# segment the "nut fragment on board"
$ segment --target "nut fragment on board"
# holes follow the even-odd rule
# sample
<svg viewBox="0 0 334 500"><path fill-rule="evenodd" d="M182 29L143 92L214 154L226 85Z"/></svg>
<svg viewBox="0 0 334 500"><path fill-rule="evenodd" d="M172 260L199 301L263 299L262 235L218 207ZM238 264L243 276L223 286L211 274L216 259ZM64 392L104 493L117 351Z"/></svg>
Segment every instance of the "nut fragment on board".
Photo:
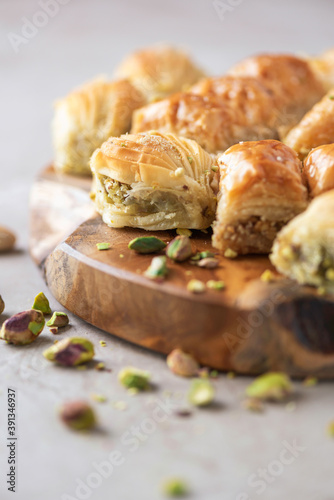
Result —
<svg viewBox="0 0 334 500"><path fill-rule="evenodd" d="M205 284L201 281L196 279L193 279L189 281L187 285L187 290L193 293L197 293L196 294L205 292L206 286L205 288Z"/></svg>
<svg viewBox="0 0 334 500"><path fill-rule="evenodd" d="M148 236L146 237L139 237L134 239L129 242L128 248L137 252L137 253L144 254L155 253L160 251L164 249L167 245L163 241L156 237L152 236Z"/></svg>
<svg viewBox="0 0 334 500"><path fill-rule="evenodd" d="M195 406L206 406L212 403L213 399L214 401L215 392L214 388L210 381L206 379L199 378L192 381L188 395L188 399L191 404Z"/></svg>
<svg viewBox="0 0 334 500"><path fill-rule="evenodd" d="M192 249L189 237L183 235L179 235L171 241L168 245L166 249L166 255L171 259L177 262L182 262L190 258L192 254Z"/></svg>
<svg viewBox="0 0 334 500"><path fill-rule="evenodd" d="M16 241L16 238L13 232L6 228L2 226L0 226L0 252L4 252L9 251L13 249Z"/></svg>
<svg viewBox="0 0 334 500"><path fill-rule="evenodd" d="M49 327L56 327L61 328L67 326L69 323L69 319L67 314L63 312L57 312L55 311L52 316L51 319L45 324Z"/></svg>
<svg viewBox="0 0 334 500"><path fill-rule="evenodd" d="M83 401L74 401L65 403L60 409L60 417L63 422L70 428L74 430L88 430L92 428L96 425L96 419L95 414L93 410L89 404Z"/></svg>
<svg viewBox="0 0 334 500"><path fill-rule="evenodd" d="M167 365L174 374L185 377L189 377L194 376L198 373L199 369L199 365L195 359L191 355L184 352L180 349L174 349L167 357Z"/></svg>
<svg viewBox="0 0 334 500"><path fill-rule="evenodd" d="M118 377L119 382L125 387L129 389L146 390L150 388L150 372L142 370L132 367L125 367L119 372Z"/></svg>
<svg viewBox="0 0 334 500"><path fill-rule="evenodd" d="M246 389L246 394L248 397L260 399L262 400L279 401L286 399L291 393L292 395L293 390L290 378L285 373L275 372L270 372L256 378Z"/></svg>
<svg viewBox="0 0 334 500"><path fill-rule="evenodd" d="M40 292L40 293L36 295L32 308L40 311L44 314L51 314L51 310L50 306L49 301L43 292Z"/></svg>
<svg viewBox="0 0 334 500"><path fill-rule="evenodd" d="M145 276L151 279L158 281L163 281L167 274L168 274L167 261L166 257L164 256L158 256L153 258L150 265L145 272Z"/></svg>
<svg viewBox="0 0 334 500"><path fill-rule="evenodd" d="M45 350L43 354L45 358L58 364L65 366L76 366L90 361L94 356L94 346L89 340L78 337L69 337L71 338L66 338L60 341L56 344Z"/></svg>
<svg viewBox="0 0 334 500"><path fill-rule="evenodd" d="M45 322L43 312L32 309L18 313L8 319L3 324L0 333L0 338L10 343L17 345L24 345L32 343L37 338L44 328Z"/></svg>
<svg viewBox="0 0 334 500"><path fill-rule="evenodd" d="M184 480L177 478L172 478L165 481L162 488L164 495L168 496L169 497L181 497L188 496L189 490L189 489Z"/></svg>

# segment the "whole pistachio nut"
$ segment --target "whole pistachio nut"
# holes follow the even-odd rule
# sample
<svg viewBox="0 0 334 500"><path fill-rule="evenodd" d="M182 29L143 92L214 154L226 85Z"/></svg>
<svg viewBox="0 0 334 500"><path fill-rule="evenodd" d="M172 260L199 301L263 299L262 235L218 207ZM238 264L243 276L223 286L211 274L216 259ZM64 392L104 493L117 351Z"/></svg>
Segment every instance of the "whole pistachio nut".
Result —
<svg viewBox="0 0 334 500"><path fill-rule="evenodd" d="M158 256L153 258L150 265L146 271L145 274L148 278L153 279L158 281L160 280L162 281L168 273L167 262L167 260L165 256Z"/></svg>
<svg viewBox="0 0 334 500"><path fill-rule="evenodd" d="M35 297L34 302L32 308L40 311L45 314L51 314L51 310L49 302L47 298L43 292L41 292Z"/></svg>
<svg viewBox="0 0 334 500"><path fill-rule="evenodd" d="M12 231L4 227L0 226L0 252L4 252L12 250L15 244L16 238Z"/></svg>
<svg viewBox="0 0 334 500"><path fill-rule="evenodd" d="M251 398L256 398L262 400L266 400L279 401L283 400L293 392L293 390L290 378L284 373L275 372L270 372L256 378L246 389L246 395Z"/></svg>
<svg viewBox="0 0 334 500"><path fill-rule="evenodd" d="M37 310L32 309L18 313L8 319L3 324L0 333L0 338L10 343L17 345L24 345L32 343L37 338L44 328L45 322L44 316L42 312Z"/></svg>
<svg viewBox="0 0 334 500"><path fill-rule="evenodd" d="M191 355L184 352L180 349L175 349L167 356L167 364L171 371L175 374L180 376L189 377L194 376L198 373L199 369L199 365L195 359Z"/></svg>
<svg viewBox="0 0 334 500"><path fill-rule="evenodd" d="M3 312L5 308L5 304L1 296L0 297L0 314L2 314L2 312Z"/></svg>
<svg viewBox="0 0 334 500"><path fill-rule="evenodd" d="M209 380L200 378L192 381L190 389L188 395L188 399L191 404L195 406L206 406L212 403L215 395L215 391L213 386Z"/></svg>
<svg viewBox="0 0 334 500"><path fill-rule="evenodd" d="M168 245L166 251L167 256L171 259L177 262L182 262L190 258L192 254L192 250L190 240L188 236L180 235L173 239Z"/></svg>
<svg viewBox="0 0 334 500"><path fill-rule="evenodd" d="M164 249L167 245L163 241L156 237L152 236L145 237L139 237L134 239L129 243L128 248L137 252L137 253L144 254L156 253Z"/></svg>
<svg viewBox="0 0 334 500"><path fill-rule="evenodd" d="M56 327L61 328L67 326L69 323L69 319L67 314L63 312L54 312L51 318L46 324L49 327Z"/></svg>
<svg viewBox="0 0 334 500"><path fill-rule="evenodd" d="M74 430L87 430L93 428L96 424L96 419L95 414L93 410L89 404L83 401L72 401L64 404L60 409L60 416L63 422L70 428Z"/></svg>
<svg viewBox="0 0 334 500"><path fill-rule="evenodd" d="M84 338L76 337L71 337L62 340L45 350L43 354L45 358L64 366L74 366L89 362L94 356L94 346L90 341Z"/></svg>
<svg viewBox="0 0 334 500"><path fill-rule="evenodd" d="M197 262L197 266L200 267L208 269L213 269L218 267L219 265L219 260L215 258L207 257L202 259L201 259Z"/></svg>
<svg viewBox="0 0 334 500"><path fill-rule="evenodd" d="M129 389L147 390L150 386L150 374L149 372L132 367L125 367L119 372L118 377L119 382L124 386Z"/></svg>

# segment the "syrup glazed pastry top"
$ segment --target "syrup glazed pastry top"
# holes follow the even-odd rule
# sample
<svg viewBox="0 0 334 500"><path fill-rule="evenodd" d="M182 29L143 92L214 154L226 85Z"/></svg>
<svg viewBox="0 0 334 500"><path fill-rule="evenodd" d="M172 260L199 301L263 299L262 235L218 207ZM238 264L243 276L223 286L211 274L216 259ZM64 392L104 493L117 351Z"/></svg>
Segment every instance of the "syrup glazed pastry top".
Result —
<svg viewBox="0 0 334 500"><path fill-rule="evenodd" d="M90 174L89 159L96 148L111 135L118 135L127 132L130 128L133 111L145 103L143 95L127 80L118 80L110 82L100 78L83 85L55 103L55 114L52 126L55 155L55 168L62 172L77 174Z"/></svg>
<svg viewBox="0 0 334 500"><path fill-rule="evenodd" d="M209 227L214 220L216 204L216 197L211 185L214 179L213 158L194 141L168 134L151 131L145 134L131 134L109 139L92 155L91 166L94 180L93 195L97 209L102 215L104 222L112 227L132 226L149 230L163 230L177 228L203 229Z"/></svg>
<svg viewBox="0 0 334 500"><path fill-rule="evenodd" d="M235 145L218 157L218 163L220 170L220 179L216 220L214 224L213 245L223 253L232 251L237 254L260 253L269 253L273 242L276 235L283 225L305 209L307 205L307 191L302 178L302 165L295 152L277 140L264 140L264 141L246 142Z"/></svg>
<svg viewBox="0 0 334 500"><path fill-rule="evenodd" d="M165 97L173 93L185 90L205 75L203 71L196 66L186 53L179 49L166 45L159 45L155 47L150 47L136 52L126 57L116 70L116 76L119 78L127 78L145 95L148 102L154 101Z"/></svg>

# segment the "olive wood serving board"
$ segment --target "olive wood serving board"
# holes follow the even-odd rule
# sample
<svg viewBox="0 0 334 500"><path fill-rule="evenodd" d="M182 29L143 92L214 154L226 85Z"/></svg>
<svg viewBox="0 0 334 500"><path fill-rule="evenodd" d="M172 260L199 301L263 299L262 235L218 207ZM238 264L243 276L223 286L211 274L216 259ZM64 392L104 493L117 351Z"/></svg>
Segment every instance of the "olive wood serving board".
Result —
<svg viewBox="0 0 334 500"><path fill-rule="evenodd" d="M261 282L260 277L265 269L274 270L266 256L249 256L232 260L220 257L220 266L213 270L203 269L189 263L179 264L169 261L170 272L164 283L158 283L143 276L153 255L139 255L127 248L129 241L138 236L153 234L168 243L175 235L175 231L149 233L135 229L113 229L106 226L95 211L89 196L91 179L57 174L51 166L40 173L32 189L30 205L30 253L43 272L50 291L63 306L76 315L95 326L128 341L165 354L178 347L194 355L201 364L222 370L230 370L244 374L257 374L270 370L282 370L295 377L316 376L322 378L334 378L334 296L318 296L314 289L297 285L275 273L276 279L270 283ZM227 287L222 291L209 290L201 294L192 294L185 286L193 278L206 282L210 280L223 280ZM211 234L194 230L191 240L194 251L214 250L211 246ZM106 251L98 251L95 244L100 242L110 242L111 248Z"/></svg>

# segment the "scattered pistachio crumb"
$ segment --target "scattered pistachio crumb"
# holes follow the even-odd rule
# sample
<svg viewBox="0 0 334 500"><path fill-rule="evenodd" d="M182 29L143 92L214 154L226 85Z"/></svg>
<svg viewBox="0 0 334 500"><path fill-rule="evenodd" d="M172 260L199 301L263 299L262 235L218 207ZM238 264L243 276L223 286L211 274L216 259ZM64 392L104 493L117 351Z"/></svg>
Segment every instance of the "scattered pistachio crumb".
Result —
<svg viewBox="0 0 334 500"><path fill-rule="evenodd" d="M54 339L54 344L56 344L60 341L57 339L55 341Z"/></svg>
<svg viewBox="0 0 334 500"><path fill-rule="evenodd" d="M211 167L211 169L212 171L217 172L218 170L218 166L214 165Z"/></svg>
<svg viewBox="0 0 334 500"><path fill-rule="evenodd" d="M274 276L271 270L267 269L261 275L260 279L264 282L272 282L274 278Z"/></svg>
<svg viewBox="0 0 334 500"><path fill-rule="evenodd" d="M187 290L193 293L203 293L205 290L205 285L202 281L195 279L193 279L189 281L187 285Z"/></svg>
<svg viewBox="0 0 334 500"><path fill-rule="evenodd" d="M190 237L192 236L192 231L190 229L182 228L177 228L176 231L177 234L180 235Z"/></svg>
<svg viewBox="0 0 334 500"><path fill-rule="evenodd" d="M107 345L105 341L101 340L99 342L102 347L106 347L106 345Z"/></svg>
<svg viewBox="0 0 334 500"><path fill-rule="evenodd" d="M110 243L104 242L100 243L97 243L96 246L99 251L106 250L108 250L110 247L111 246Z"/></svg>
<svg viewBox="0 0 334 500"><path fill-rule="evenodd" d="M318 379L315 377L310 377L312 376L308 377L303 381L303 385L307 387L311 387L314 386L318 383Z"/></svg>
<svg viewBox="0 0 334 500"><path fill-rule="evenodd" d="M265 374L258 377L247 387L246 392L247 397L256 398L263 400L280 401L285 399L293 392L293 388L289 376L284 373L280 372L269 372Z"/></svg>
<svg viewBox="0 0 334 500"><path fill-rule="evenodd" d="M51 327L49 329L50 333L54 334L58 334L58 330L60 329L56 326Z"/></svg>
<svg viewBox="0 0 334 500"><path fill-rule="evenodd" d="M294 412L295 411L297 406L295 402L293 401L288 402L285 406L285 410L290 413L290 412Z"/></svg>
<svg viewBox="0 0 334 500"><path fill-rule="evenodd" d="M229 248L227 248L224 253L224 257L232 259L236 258L238 256L237 252Z"/></svg>
<svg viewBox="0 0 334 500"><path fill-rule="evenodd" d="M334 438L334 420L332 420L328 425L327 430L330 437Z"/></svg>
<svg viewBox="0 0 334 500"><path fill-rule="evenodd" d="M86 370L87 368L87 366L85 365L78 365L76 368L77 370L82 371Z"/></svg>
<svg viewBox="0 0 334 500"><path fill-rule="evenodd" d="M121 147L126 147L125 143L121 143Z"/></svg>
<svg viewBox="0 0 334 500"><path fill-rule="evenodd" d="M120 258L124 258L124 254L120 254L119 256Z"/></svg>
<svg viewBox="0 0 334 500"><path fill-rule="evenodd" d="M184 496L188 494L188 488L184 481L182 479L174 478L175 479L170 479L164 482L163 489L164 494L170 497L180 497Z"/></svg>
<svg viewBox="0 0 334 500"><path fill-rule="evenodd" d="M233 371L231 371L227 372L227 375L226 375L228 379L233 379L237 376L236 375Z"/></svg>
<svg viewBox="0 0 334 500"><path fill-rule="evenodd" d="M95 394L91 394L91 399L97 402L102 403L107 401L107 400L106 396L105 396L101 394L97 394L93 393Z"/></svg>
<svg viewBox="0 0 334 500"><path fill-rule="evenodd" d="M330 95L332 96L329 96L329 99L334 100L334 95Z"/></svg>
<svg viewBox="0 0 334 500"><path fill-rule="evenodd" d="M190 164L193 162L193 158L189 156L187 158Z"/></svg>
<svg viewBox="0 0 334 500"><path fill-rule="evenodd" d="M225 288L225 284L224 281L209 280L206 284L207 288L219 291L224 289Z"/></svg>
<svg viewBox="0 0 334 500"><path fill-rule="evenodd" d="M192 381L188 395L188 399L191 404L195 406L206 406L212 403L215 395L215 391L213 386L208 379L197 378Z"/></svg>
<svg viewBox="0 0 334 500"><path fill-rule="evenodd" d="M210 378L218 378L219 374L220 373L216 370L212 370L210 373Z"/></svg>
<svg viewBox="0 0 334 500"><path fill-rule="evenodd" d="M243 402L242 405L244 409L254 412L262 412L264 411L264 407L262 402L260 399L256 398L248 397L250 398L246 398Z"/></svg>
<svg viewBox="0 0 334 500"><path fill-rule="evenodd" d="M198 375L200 378L204 378L205 379L209 378L209 372L208 368L204 367L198 370Z"/></svg>
<svg viewBox="0 0 334 500"><path fill-rule="evenodd" d="M139 389L138 389L134 387L130 388L129 387L128 391L127 391L130 396L134 396L138 394L139 393Z"/></svg>
<svg viewBox="0 0 334 500"><path fill-rule="evenodd" d="M118 410L123 411L127 409L127 403L123 401L117 401L112 403L113 408L117 409Z"/></svg>
<svg viewBox="0 0 334 500"><path fill-rule="evenodd" d="M148 390L150 387L150 379L151 377L148 371L141 370L134 367L129 366L124 368L120 371L118 375L118 379L121 384L128 389L144 390Z"/></svg>
<svg viewBox="0 0 334 500"><path fill-rule="evenodd" d="M188 270L186 272L185 270L185 274L188 276L190 276L194 273L192 271Z"/></svg>
<svg viewBox="0 0 334 500"><path fill-rule="evenodd" d="M105 364L102 362L100 362L96 364L95 368L96 370L101 371L105 369Z"/></svg>

